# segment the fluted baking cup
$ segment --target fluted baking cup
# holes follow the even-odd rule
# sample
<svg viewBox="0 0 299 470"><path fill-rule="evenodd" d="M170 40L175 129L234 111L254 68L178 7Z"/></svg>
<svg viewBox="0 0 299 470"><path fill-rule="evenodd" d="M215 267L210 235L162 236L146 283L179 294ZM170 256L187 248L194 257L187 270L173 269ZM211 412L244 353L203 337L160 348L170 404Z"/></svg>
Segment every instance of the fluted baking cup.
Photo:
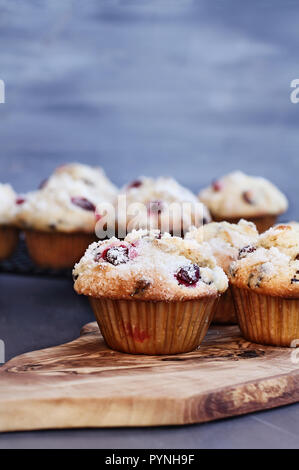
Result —
<svg viewBox="0 0 299 470"><path fill-rule="evenodd" d="M148 301L112 300L103 298L91 298L91 303L100 329L107 344L111 349L132 354L146 354L150 355L173 354L188 352L197 348L205 336L217 305L218 297L214 296L196 300L176 302L156 301L158 302Z"/></svg>
<svg viewBox="0 0 299 470"><path fill-rule="evenodd" d="M84 254L87 247L96 240L95 234L81 233L46 232L31 230L26 230L25 233L27 247L30 255L35 264L41 267L46 268L60 269L67 268L72 268L76 262L78 262Z"/></svg>
<svg viewBox="0 0 299 470"><path fill-rule="evenodd" d="M232 286L233 295L237 314L238 322L242 333L245 338L252 342L268 345L290 347L293 340L299 339L299 299L289 299L276 296L271 296L262 294L258 294L247 289Z"/></svg>
<svg viewBox="0 0 299 470"><path fill-rule="evenodd" d="M16 248L18 243L19 237L19 231L17 228L10 226L0 226L0 260L2 260L8 258L12 255Z"/></svg>

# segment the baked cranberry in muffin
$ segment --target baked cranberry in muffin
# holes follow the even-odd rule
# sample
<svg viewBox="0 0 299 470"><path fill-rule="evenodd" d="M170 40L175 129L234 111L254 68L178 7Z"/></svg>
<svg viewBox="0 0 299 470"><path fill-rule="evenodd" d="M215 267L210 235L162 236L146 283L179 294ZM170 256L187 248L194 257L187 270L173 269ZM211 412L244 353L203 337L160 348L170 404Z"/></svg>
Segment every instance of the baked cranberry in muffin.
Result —
<svg viewBox="0 0 299 470"><path fill-rule="evenodd" d="M200 278L200 269L198 265L192 264L193 265L188 265L179 269L175 276L179 284L182 284L186 286L195 286Z"/></svg>

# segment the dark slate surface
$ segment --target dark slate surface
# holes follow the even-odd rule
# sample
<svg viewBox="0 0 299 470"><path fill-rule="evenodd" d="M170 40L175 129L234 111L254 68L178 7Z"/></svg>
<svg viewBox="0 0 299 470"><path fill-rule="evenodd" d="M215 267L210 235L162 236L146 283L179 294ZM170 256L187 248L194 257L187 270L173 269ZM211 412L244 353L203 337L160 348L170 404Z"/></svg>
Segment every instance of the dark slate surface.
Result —
<svg viewBox="0 0 299 470"><path fill-rule="evenodd" d="M297 200L298 180L299 106L290 102L290 81L299 77L298 58L298 2L287 0L222 1L160 0L91 0L84 2L51 0L51 2L2 0L0 4L0 78L6 83L6 104L0 104L0 181L10 181L19 192L33 189L58 164L75 160L102 165L115 183L121 185L141 174L174 176L182 183L196 191L215 177L236 168L254 174L267 176L287 193L291 202L290 209L283 219L299 218ZM0 435L0 447L175 447L298 447L299 406L293 405L285 408L219 422L182 428L57 431ZM76 337L82 324L93 319L87 303L72 292L71 280L36 278L0 274L0 337L5 340L7 359L19 353L56 344Z"/></svg>

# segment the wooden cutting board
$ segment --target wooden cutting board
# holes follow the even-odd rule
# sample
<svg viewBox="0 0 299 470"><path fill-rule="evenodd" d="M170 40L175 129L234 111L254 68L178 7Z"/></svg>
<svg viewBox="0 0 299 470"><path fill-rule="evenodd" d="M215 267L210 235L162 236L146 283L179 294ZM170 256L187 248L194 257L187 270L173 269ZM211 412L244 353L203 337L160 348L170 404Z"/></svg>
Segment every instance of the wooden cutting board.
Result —
<svg viewBox="0 0 299 470"><path fill-rule="evenodd" d="M299 365L293 357L299 350L265 347L250 343L241 338L238 327L212 327L200 348L192 353L173 356L135 356L115 352L107 348L95 323L90 323L83 328L80 337L74 341L60 346L24 354L13 359L0 368L0 431L44 429L49 428L175 425L203 422L283 405L299 401Z"/></svg>

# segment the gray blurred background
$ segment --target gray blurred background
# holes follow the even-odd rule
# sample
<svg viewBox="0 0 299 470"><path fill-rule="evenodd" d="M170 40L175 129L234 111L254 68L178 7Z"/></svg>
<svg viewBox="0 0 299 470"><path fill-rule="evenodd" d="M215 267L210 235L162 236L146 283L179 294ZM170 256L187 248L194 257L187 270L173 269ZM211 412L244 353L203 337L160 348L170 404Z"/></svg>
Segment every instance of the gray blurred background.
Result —
<svg viewBox="0 0 299 470"><path fill-rule="evenodd" d="M299 77L298 46L299 24L299 1L275 0L256 0L249 2L233 0L50 0L0 0L0 77L6 83L6 103L0 105L1 181L10 181L19 192L33 189L56 165L71 161L102 165L111 179L119 186L141 175L171 175L195 191L221 174L239 168L251 174L267 176L291 198L291 208L285 219L299 217L299 204L296 209L298 180L299 106L290 102L290 81Z"/></svg>

